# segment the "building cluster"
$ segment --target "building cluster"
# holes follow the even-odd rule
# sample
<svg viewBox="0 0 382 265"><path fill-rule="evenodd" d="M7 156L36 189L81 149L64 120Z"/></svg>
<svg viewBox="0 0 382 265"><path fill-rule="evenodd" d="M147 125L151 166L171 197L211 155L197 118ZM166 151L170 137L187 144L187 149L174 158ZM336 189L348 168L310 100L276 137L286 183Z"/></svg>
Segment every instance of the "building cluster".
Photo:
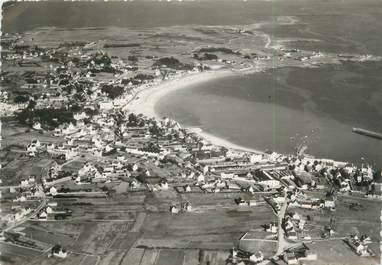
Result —
<svg viewBox="0 0 382 265"><path fill-rule="evenodd" d="M277 223L272 222L264 226L265 232L275 235L282 232L291 243L312 239L305 233L307 220L298 210L336 210L337 194L353 194L381 198L382 174L368 165L357 166L332 160L311 158L310 156L238 151L214 145L203 138L194 130L182 128L176 121L169 119L157 120L126 111L126 104L135 97L136 92L159 80L168 78L169 73L176 74L180 72L166 71L163 62L185 67L173 58L164 58L147 73L136 73L138 67L131 62L125 62L102 51L88 52L84 48L90 44L68 43L56 48L44 48L26 45L12 45L11 41L2 57L7 61L23 67L34 65L49 64L48 72L28 71L23 72L20 88L23 92L34 90L44 93L22 93L12 96L16 107L8 109L10 94L5 92L0 93L0 107L16 113L20 121L29 125L34 131L53 136L55 140L32 139L21 152L31 159L48 158L52 161L41 176L25 176L14 186L10 186L0 194L3 200L12 202L11 210L0 218L9 228L30 218L42 221L72 218L73 210L61 207L54 199L69 196L96 196L107 197L112 193L107 183L116 186L122 183L128 183L127 191L165 192L174 190L182 196L188 193L209 193L213 196L218 193L245 193L246 199L239 197L234 200L238 207L255 207L267 203L278 216L285 204L293 210L281 217L281 230ZM288 265L318 258L304 246L290 249L282 254L282 258ZM249 262L257 264L266 259L262 252L249 253L239 249L234 250L230 258L234 264ZM345 241L360 256L373 255L368 247L369 238L353 236ZM190 201L182 198L182 202L169 203L168 209L171 214L190 213L196 208ZM13 242L31 247L35 243L27 243L19 239L21 234L3 233ZM68 252L59 245L52 247L52 256L65 258ZM322 198L315 198L309 193L326 190L329 186L332 191ZM298 50L283 50L282 58L294 57ZM323 237L334 236L333 226L324 228ZM1 82L6 83L15 77L1 74ZM98 79L100 73L113 75L112 79ZM314 53L308 59L322 57L320 53ZM200 71L201 64L187 70ZM297 60L307 60L300 56ZM260 194L261 199L254 197Z"/></svg>

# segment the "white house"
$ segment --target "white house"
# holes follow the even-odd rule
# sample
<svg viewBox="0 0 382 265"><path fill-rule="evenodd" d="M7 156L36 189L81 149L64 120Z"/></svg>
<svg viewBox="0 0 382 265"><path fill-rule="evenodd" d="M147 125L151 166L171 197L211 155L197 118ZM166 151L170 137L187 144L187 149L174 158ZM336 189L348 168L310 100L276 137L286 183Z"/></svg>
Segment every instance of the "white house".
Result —
<svg viewBox="0 0 382 265"><path fill-rule="evenodd" d="M41 130L42 129L41 124L40 122L35 122L32 126L33 129L37 130Z"/></svg>
<svg viewBox="0 0 382 265"><path fill-rule="evenodd" d="M40 220L47 220L47 213L44 211L43 211L39 213L38 218Z"/></svg>
<svg viewBox="0 0 382 265"><path fill-rule="evenodd" d="M263 155L261 154L251 154L249 157L249 162L252 163L258 163L262 161L263 159Z"/></svg>
<svg viewBox="0 0 382 265"><path fill-rule="evenodd" d="M86 113L84 112L80 112L82 113L75 113L73 116L75 120L80 120L84 119L88 117Z"/></svg>
<svg viewBox="0 0 382 265"><path fill-rule="evenodd" d="M57 189L53 186L52 186L49 191L49 193L53 196L57 195Z"/></svg>
<svg viewBox="0 0 382 265"><path fill-rule="evenodd" d="M99 104L99 108L102 110L110 110L114 108L112 107L114 107L112 102L100 102Z"/></svg>
<svg viewBox="0 0 382 265"><path fill-rule="evenodd" d="M67 257L67 251L62 248L63 247L58 246L54 246L52 249L52 255L55 257L61 258L63 259Z"/></svg>
<svg viewBox="0 0 382 265"><path fill-rule="evenodd" d="M251 255L249 259L252 262L256 263L260 262L264 260L264 256L262 252L258 252L256 253Z"/></svg>
<svg viewBox="0 0 382 265"><path fill-rule="evenodd" d="M170 206L170 212L174 214L175 214L179 213L179 209L175 206L174 205Z"/></svg>
<svg viewBox="0 0 382 265"><path fill-rule="evenodd" d="M191 192L191 188L190 185L186 185L184 188L185 192Z"/></svg>
<svg viewBox="0 0 382 265"><path fill-rule="evenodd" d="M205 178L203 174L199 174L197 177L197 182L205 182Z"/></svg>
<svg viewBox="0 0 382 265"><path fill-rule="evenodd" d="M160 185L161 190L168 190L169 188L167 181L163 181L165 182L161 182Z"/></svg>

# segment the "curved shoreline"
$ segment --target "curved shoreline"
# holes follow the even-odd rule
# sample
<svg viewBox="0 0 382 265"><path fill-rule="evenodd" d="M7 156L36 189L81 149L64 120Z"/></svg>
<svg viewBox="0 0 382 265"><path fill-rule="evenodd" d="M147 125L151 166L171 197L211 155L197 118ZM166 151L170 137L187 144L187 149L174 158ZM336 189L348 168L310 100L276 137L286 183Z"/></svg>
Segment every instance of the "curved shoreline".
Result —
<svg viewBox="0 0 382 265"><path fill-rule="evenodd" d="M219 70L217 71L211 71L199 73L194 73L186 74L182 76L174 77L170 80L162 81L147 88L144 88L136 93L134 97L127 103L124 109L137 114L142 114L150 118L154 118L159 120L163 118L155 111L155 106L162 97L173 91L186 88L196 84L209 81L215 79L235 75L239 73L244 73L244 71ZM212 144L234 150L257 153L264 153L263 151L257 150L236 144L225 139L204 131L200 128L190 127L183 126L186 128L191 130Z"/></svg>

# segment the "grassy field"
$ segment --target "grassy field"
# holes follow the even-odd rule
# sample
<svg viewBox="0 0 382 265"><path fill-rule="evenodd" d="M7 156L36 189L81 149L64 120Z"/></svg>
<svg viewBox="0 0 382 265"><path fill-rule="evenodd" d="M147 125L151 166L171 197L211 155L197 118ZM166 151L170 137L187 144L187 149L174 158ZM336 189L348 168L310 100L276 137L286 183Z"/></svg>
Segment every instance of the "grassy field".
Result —
<svg viewBox="0 0 382 265"><path fill-rule="evenodd" d="M380 240L380 214L382 206L379 201L374 201L365 199L353 198L346 196L339 196L336 205L336 209L334 212L326 210L312 210L290 209L290 211L299 213L304 219L309 215L312 220L306 223L304 233L311 236L316 242L309 244L311 248L318 256L319 261L311 264L377 264L380 256L379 244ZM355 253L345 244L341 238L353 235L362 235L364 234L368 235L372 242L368 247L377 255L374 257L360 257ZM331 224L335 232L331 239L320 239L325 227ZM349 206L353 203L357 203L360 205L352 209Z"/></svg>

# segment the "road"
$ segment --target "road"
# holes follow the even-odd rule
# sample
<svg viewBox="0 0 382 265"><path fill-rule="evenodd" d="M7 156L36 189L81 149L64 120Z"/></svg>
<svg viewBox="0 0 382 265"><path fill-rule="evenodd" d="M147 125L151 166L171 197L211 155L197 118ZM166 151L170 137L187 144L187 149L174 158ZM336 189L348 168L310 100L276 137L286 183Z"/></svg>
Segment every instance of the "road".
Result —
<svg viewBox="0 0 382 265"><path fill-rule="evenodd" d="M285 248L289 246L289 244L285 239L285 232L283 228L282 227L282 222L285 216L285 215L288 205L287 193L285 191L284 197L285 201L278 214L278 247L275 256L278 256L282 254Z"/></svg>
<svg viewBox="0 0 382 265"><path fill-rule="evenodd" d="M16 189L21 187L21 185L13 185L9 186L0 186L0 189L9 189L13 188Z"/></svg>
<svg viewBox="0 0 382 265"><path fill-rule="evenodd" d="M38 207L32 211L32 213L28 215L26 215L20 220L14 223L10 226L4 229L5 233L7 231L9 231L22 224L29 219L32 218L36 217L39 212L46 206L46 202L47 202L45 194L41 185L37 185L37 189L39 190L41 194L43 194L42 200Z"/></svg>

